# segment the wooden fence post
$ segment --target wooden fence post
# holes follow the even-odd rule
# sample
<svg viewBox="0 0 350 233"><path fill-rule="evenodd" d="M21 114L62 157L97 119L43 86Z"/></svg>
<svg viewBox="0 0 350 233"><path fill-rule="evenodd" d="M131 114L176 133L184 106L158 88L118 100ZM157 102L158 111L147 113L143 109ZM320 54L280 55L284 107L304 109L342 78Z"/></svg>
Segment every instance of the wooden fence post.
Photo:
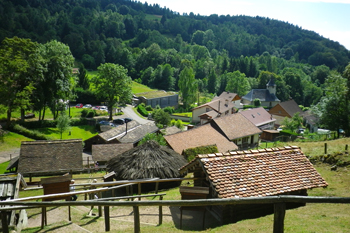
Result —
<svg viewBox="0 0 350 233"><path fill-rule="evenodd" d="M345 146L345 150L347 153L348 149L348 144L346 144Z"/></svg>
<svg viewBox="0 0 350 233"><path fill-rule="evenodd" d="M325 143L325 147L324 154L327 154L327 143Z"/></svg>
<svg viewBox="0 0 350 233"><path fill-rule="evenodd" d="M104 206L104 210L105 226L105 231L110 231L110 211L109 206Z"/></svg>
<svg viewBox="0 0 350 233"><path fill-rule="evenodd" d="M273 233L283 233L284 231L284 221L286 208L286 204L284 203L278 203L274 204L274 222Z"/></svg>
<svg viewBox="0 0 350 233"><path fill-rule="evenodd" d="M134 233L140 233L140 220L139 207L137 206L133 206L134 218Z"/></svg>
<svg viewBox="0 0 350 233"><path fill-rule="evenodd" d="M6 211L1 211L1 215L2 231L5 233L9 233L8 223L7 219L7 215Z"/></svg>
<svg viewBox="0 0 350 233"><path fill-rule="evenodd" d="M141 195L141 183L138 183L138 195ZM141 200L141 197L139 197L138 200Z"/></svg>
<svg viewBox="0 0 350 233"><path fill-rule="evenodd" d="M159 206L159 224L157 225L161 225L162 223L163 212L162 211L162 206ZM159 199L160 201L163 200L163 196L158 197L161 199Z"/></svg>

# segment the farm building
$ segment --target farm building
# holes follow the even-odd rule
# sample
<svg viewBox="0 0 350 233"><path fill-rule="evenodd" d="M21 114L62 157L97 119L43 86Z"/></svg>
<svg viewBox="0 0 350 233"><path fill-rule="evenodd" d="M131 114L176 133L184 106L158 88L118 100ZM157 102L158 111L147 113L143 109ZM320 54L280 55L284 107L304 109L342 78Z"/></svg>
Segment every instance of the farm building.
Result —
<svg viewBox="0 0 350 233"><path fill-rule="evenodd" d="M82 153L83 145L81 139L75 139L71 140L50 140L28 141L22 142L20 152L18 163L18 173L21 173L22 175L50 173L65 173L71 171L78 171L83 169Z"/></svg>
<svg viewBox="0 0 350 233"><path fill-rule="evenodd" d="M133 99L134 104L138 104L143 103L147 106L149 105L153 108L154 108L158 105L162 108L169 107L167 106L173 107L177 107L178 105L178 96L179 95L174 92L168 92L161 90L157 91L155 91L140 93L136 94Z"/></svg>
<svg viewBox="0 0 350 233"><path fill-rule="evenodd" d="M296 102L292 99L290 99L290 100L282 102L278 104L269 110L269 112L276 120L276 125L279 126L280 126L285 117L292 118L295 113L300 113L300 115L301 117L303 112Z"/></svg>
<svg viewBox="0 0 350 233"><path fill-rule="evenodd" d="M192 171L195 178L201 178L194 181L195 187L209 187L209 198L227 198L258 197L278 195L307 195L307 189L328 186L327 182L321 177L301 150L297 147L286 147L279 148L244 151L199 155L189 163L180 169L182 176ZM260 204L258 205L238 205L216 206L211 209L214 215L218 217L222 224L235 222L243 219L259 217L264 215L273 213L273 204ZM292 208L302 205L297 203L296 206L287 204L287 208Z"/></svg>
<svg viewBox="0 0 350 233"><path fill-rule="evenodd" d="M143 144L125 152L111 159L107 163L107 172L115 172L115 180L130 180L141 179L158 178L162 179L173 178L177 178L181 177L178 169L187 163L183 157L174 151L164 146L160 146L156 141L149 141ZM170 184L161 183L160 187L168 186ZM179 185L179 183L172 182L172 185Z"/></svg>
<svg viewBox="0 0 350 233"><path fill-rule="evenodd" d="M128 143L133 143L135 147L139 141L146 135L149 133L154 133L159 131L159 128L152 122L141 125L135 121L132 121L122 125L121 126L115 127L107 131L94 136L84 141L85 146L84 151L92 151L92 145L101 144L105 144Z"/></svg>

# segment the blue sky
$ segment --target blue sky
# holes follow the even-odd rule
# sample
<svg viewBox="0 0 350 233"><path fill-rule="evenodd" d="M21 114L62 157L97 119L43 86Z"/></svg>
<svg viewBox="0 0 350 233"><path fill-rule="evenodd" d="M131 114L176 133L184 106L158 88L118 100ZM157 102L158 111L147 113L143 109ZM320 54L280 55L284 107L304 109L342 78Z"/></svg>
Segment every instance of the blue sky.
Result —
<svg viewBox="0 0 350 233"><path fill-rule="evenodd" d="M213 14L224 15L243 15L267 17L287 22L301 27L304 29L311 30L325 37L338 42L350 51L350 0L263 0L177 0L138 0L150 4L158 3L161 7L166 7L181 14L193 12L194 14L207 15Z"/></svg>

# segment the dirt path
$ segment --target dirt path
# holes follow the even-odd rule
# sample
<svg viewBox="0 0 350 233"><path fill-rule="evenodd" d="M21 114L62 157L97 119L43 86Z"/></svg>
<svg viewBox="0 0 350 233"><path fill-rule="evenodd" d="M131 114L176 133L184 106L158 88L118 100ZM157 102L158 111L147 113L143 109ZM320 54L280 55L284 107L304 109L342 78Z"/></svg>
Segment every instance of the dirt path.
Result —
<svg viewBox="0 0 350 233"><path fill-rule="evenodd" d="M6 162L15 157L19 156L20 150L20 148L16 148L8 151L0 151L0 163L2 163Z"/></svg>

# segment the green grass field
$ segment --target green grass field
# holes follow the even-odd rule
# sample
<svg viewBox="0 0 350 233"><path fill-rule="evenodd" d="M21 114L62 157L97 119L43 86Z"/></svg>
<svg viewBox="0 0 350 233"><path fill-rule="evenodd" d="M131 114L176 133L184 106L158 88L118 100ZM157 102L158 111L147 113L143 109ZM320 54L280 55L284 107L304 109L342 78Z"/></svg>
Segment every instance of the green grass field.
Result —
<svg viewBox="0 0 350 233"><path fill-rule="evenodd" d="M62 139L80 139L85 140L97 134L98 134L93 126L84 125L82 126L77 126L71 127L69 131L67 131L62 134ZM53 140L57 140L61 139L61 136L57 128L40 128L36 130L46 135Z"/></svg>

